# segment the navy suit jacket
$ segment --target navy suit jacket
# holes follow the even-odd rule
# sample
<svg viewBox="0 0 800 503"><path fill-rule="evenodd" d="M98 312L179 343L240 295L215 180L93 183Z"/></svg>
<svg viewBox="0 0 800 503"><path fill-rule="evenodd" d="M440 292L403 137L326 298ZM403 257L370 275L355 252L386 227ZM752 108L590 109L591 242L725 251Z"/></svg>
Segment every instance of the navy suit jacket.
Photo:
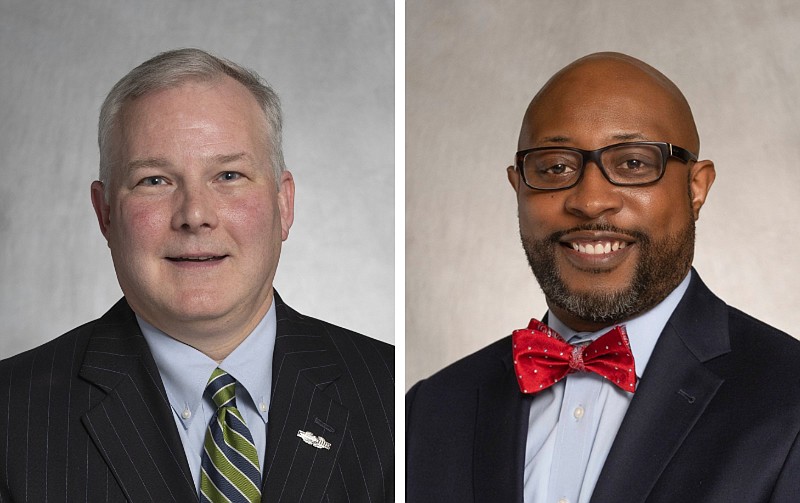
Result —
<svg viewBox="0 0 800 503"><path fill-rule="evenodd" d="M694 271L690 286L660 336L602 470L591 499L592 503L687 502L720 503L743 502L800 502L800 342L731 307L712 294ZM407 393L406 428L407 501L412 502L523 502L523 470L529 408L534 396L521 395L513 373L510 337L506 337L417 384Z"/></svg>
<svg viewBox="0 0 800 503"><path fill-rule="evenodd" d="M0 501L63 502L197 502L197 496L176 426L157 367L127 302L123 299L104 316L35 349L0 362ZM296 313L276 295L277 333L272 369L273 380L262 494L268 502L392 501L394 489L394 409L393 346ZM313 448L297 437L298 430L310 431L331 443L330 450Z"/></svg>

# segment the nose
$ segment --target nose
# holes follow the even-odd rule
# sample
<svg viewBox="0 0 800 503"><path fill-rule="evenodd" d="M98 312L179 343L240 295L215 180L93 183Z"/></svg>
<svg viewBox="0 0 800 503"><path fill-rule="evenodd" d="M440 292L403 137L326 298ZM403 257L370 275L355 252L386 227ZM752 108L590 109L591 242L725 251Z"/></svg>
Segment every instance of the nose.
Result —
<svg viewBox="0 0 800 503"><path fill-rule="evenodd" d="M605 215L614 214L621 210L623 204L623 200L618 188L606 179L601 170L593 161L586 164L582 178L576 186L568 190L569 194L565 202L565 209L572 214L587 219L595 219Z"/></svg>
<svg viewBox="0 0 800 503"><path fill-rule="evenodd" d="M216 227L218 222L217 210L214 198L210 191L200 184L196 185L184 185L175 192L176 204L172 219L172 229L193 232L199 232L205 229L212 229Z"/></svg>

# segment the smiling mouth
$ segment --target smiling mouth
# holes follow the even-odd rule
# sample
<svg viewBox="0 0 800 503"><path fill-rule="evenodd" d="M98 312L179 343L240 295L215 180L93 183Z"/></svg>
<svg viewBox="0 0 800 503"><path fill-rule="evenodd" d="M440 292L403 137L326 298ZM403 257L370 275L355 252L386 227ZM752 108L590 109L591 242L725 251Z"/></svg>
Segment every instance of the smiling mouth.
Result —
<svg viewBox="0 0 800 503"><path fill-rule="evenodd" d="M629 244L624 241L600 241L592 243L582 242L572 242L564 243L565 246L572 247L572 249L580 253L584 253L590 255L599 255L608 254L624 248Z"/></svg>
<svg viewBox="0 0 800 503"><path fill-rule="evenodd" d="M227 257L227 254L222 256L210 256L188 257L167 257L167 259L173 262L207 262L218 261L223 259Z"/></svg>

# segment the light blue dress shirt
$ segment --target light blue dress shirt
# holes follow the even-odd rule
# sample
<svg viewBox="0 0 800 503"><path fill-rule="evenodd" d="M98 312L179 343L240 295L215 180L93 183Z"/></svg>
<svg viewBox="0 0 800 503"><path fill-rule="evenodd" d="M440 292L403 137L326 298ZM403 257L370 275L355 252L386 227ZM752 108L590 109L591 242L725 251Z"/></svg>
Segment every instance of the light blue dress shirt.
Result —
<svg viewBox="0 0 800 503"><path fill-rule="evenodd" d="M200 471L206 428L217 410L211 400L203 397L208 380L215 368L220 367L237 380L236 395L237 406L250 430L258 453L260 466L263 473L266 444L266 433L270 400L272 361L276 335L276 319L274 299L269 311L244 341L219 364L198 350L170 337L137 316L137 320L157 364L183 445L192 476L199 491Z"/></svg>
<svg viewBox="0 0 800 503"><path fill-rule="evenodd" d="M525 455L524 480L524 503L588 503L613 442L633 395L624 391L595 373L574 373L549 388L536 394L531 405ZM641 377L660 334L687 289L692 272L660 303L650 310L624 323L631 345L637 377ZM575 333L549 312L547 324L572 344L595 340L614 327L610 326L594 333ZM620 501L624 501L624 495L620 495Z"/></svg>

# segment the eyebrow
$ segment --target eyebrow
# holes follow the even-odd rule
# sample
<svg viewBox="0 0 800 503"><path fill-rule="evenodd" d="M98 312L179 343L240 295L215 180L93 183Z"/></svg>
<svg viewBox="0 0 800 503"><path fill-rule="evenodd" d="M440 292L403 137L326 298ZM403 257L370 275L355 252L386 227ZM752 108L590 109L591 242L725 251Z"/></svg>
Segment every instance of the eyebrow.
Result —
<svg viewBox="0 0 800 503"><path fill-rule="evenodd" d="M157 157L151 157L153 158L136 159L127 163L125 167L128 172L135 170L146 168L166 168L172 166L172 163L165 158ZM220 154L212 156L209 160L211 164L229 164L243 159L248 160L251 156L245 152L236 152L238 153L226 154Z"/></svg>
<svg viewBox="0 0 800 503"><path fill-rule="evenodd" d="M647 140L648 138L643 134L639 132L632 133L619 133L612 136L613 139L621 141L642 140Z"/></svg>
<svg viewBox="0 0 800 503"><path fill-rule="evenodd" d="M126 171L130 172L137 169L148 168L163 168L167 167L172 164L164 158L146 158L144 159L138 159L130 161L125 165Z"/></svg>
<svg viewBox="0 0 800 503"><path fill-rule="evenodd" d="M609 138L622 142L636 140L647 140L646 136L639 132L623 133L622 132L613 135ZM540 141L543 143L554 143L559 144L568 143L572 141L571 137L560 135L543 137Z"/></svg>
<svg viewBox="0 0 800 503"><path fill-rule="evenodd" d="M226 164L235 162L243 159L248 161L251 157L248 153L244 152L237 152L239 153L227 154L221 154L213 156L211 159L212 162L218 164Z"/></svg>

